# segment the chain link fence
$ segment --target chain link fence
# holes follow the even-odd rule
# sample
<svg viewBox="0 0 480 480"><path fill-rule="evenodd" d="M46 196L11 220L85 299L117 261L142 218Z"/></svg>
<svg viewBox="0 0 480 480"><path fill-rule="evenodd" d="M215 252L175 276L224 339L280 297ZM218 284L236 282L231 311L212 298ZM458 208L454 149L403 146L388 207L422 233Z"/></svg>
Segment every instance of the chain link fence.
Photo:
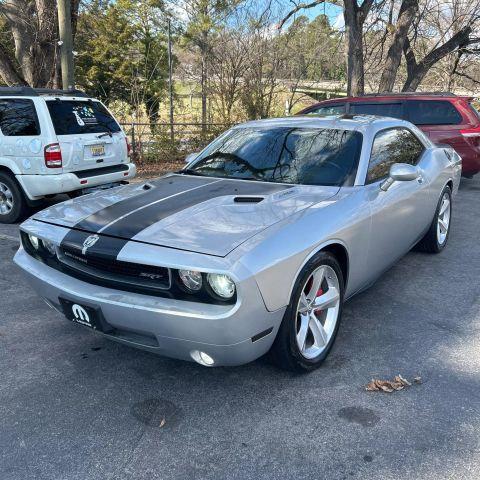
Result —
<svg viewBox="0 0 480 480"><path fill-rule="evenodd" d="M140 173L162 173L168 171L177 170L183 166L186 155L200 150L214 138L231 126L230 124L216 123L203 124L199 123L144 123L133 122L121 124L129 139L132 149L132 155Z"/></svg>

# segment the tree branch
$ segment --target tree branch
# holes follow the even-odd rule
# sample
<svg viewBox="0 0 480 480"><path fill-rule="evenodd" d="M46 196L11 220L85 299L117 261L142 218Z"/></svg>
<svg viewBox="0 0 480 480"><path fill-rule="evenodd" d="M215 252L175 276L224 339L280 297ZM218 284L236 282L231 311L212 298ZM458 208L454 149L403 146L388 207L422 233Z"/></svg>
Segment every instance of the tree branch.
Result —
<svg viewBox="0 0 480 480"><path fill-rule="evenodd" d="M309 3L300 3L285 16L280 22L278 26L279 30L283 28L284 24L294 15L300 11L300 10L312 8L325 2L325 0L314 0L313 2Z"/></svg>

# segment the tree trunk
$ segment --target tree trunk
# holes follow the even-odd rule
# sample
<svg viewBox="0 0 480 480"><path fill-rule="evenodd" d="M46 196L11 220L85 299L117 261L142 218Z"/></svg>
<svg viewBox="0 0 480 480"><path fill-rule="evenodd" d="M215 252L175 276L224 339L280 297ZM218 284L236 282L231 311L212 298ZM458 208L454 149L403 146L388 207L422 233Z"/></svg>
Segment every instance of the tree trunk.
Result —
<svg viewBox="0 0 480 480"><path fill-rule="evenodd" d="M363 45L363 26L367 15L372 5L373 0L364 0L359 8L356 0L344 0L344 15L346 32L347 52L347 95L352 96L364 95L364 68Z"/></svg>
<svg viewBox="0 0 480 480"><path fill-rule="evenodd" d="M404 46L407 36L409 30L415 17L418 7L418 0L403 0L401 5L394 35L389 49L379 85L378 92L389 92L393 91L397 74L401 61Z"/></svg>
<svg viewBox="0 0 480 480"><path fill-rule="evenodd" d="M407 37L404 47L404 53L407 65L407 78L401 91L415 91L419 86L432 66L443 58L457 49L466 46L471 43L470 36L472 29L469 25L459 31L454 35L445 43L430 51L421 61L417 62L411 45Z"/></svg>

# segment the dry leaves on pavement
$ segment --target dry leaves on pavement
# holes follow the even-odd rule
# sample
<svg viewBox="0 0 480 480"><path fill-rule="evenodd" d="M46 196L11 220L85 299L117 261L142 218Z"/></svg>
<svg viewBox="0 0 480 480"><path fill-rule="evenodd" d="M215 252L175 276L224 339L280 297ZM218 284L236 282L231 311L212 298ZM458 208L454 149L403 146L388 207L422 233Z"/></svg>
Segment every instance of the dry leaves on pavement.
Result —
<svg viewBox="0 0 480 480"><path fill-rule="evenodd" d="M391 381L387 380L372 379L366 386L365 389L368 391L382 391L388 393L390 393L404 389L404 388L412 385L412 383L407 380L399 374ZM421 377L414 377L414 383L421 383Z"/></svg>

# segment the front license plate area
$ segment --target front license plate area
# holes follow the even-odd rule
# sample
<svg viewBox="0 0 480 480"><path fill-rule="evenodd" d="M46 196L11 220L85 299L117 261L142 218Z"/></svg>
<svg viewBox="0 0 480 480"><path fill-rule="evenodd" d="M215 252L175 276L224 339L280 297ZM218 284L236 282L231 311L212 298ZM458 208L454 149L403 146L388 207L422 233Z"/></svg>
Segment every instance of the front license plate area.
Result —
<svg viewBox="0 0 480 480"><path fill-rule="evenodd" d="M58 298L62 307L64 315L70 320L76 323L78 323L88 328L105 333L112 333L115 329L106 322L99 307L92 307L77 303L63 298Z"/></svg>
<svg viewBox="0 0 480 480"><path fill-rule="evenodd" d="M92 156L94 157L103 156L105 155L105 149L104 145L95 145L90 147L90 151Z"/></svg>

